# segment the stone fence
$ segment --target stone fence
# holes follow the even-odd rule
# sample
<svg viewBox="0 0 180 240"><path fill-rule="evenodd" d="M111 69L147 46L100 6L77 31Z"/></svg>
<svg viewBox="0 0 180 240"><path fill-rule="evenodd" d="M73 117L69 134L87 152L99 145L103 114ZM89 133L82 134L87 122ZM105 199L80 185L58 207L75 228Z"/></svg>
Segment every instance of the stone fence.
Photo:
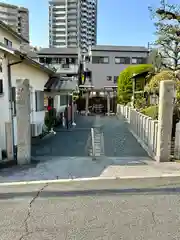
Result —
<svg viewBox="0 0 180 240"><path fill-rule="evenodd" d="M131 107L118 104L117 107L117 113L120 115L124 116L130 126L130 130L134 136L144 149L145 149L151 158L156 159L157 145L158 123L158 121L151 118L137 111L133 108Z"/></svg>

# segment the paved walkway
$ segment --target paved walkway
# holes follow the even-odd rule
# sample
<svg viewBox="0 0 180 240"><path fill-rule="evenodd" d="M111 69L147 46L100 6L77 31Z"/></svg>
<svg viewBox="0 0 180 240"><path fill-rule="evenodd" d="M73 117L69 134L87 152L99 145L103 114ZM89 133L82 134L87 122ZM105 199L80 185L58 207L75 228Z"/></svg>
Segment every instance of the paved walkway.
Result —
<svg viewBox="0 0 180 240"><path fill-rule="evenodd" d="M78 156L80 157L84 157L88 156L87 146L88 142L88 138L90 135L90 131L91 127L96 126L101 126L104 134L105 156L114 157L147 157L147 154L144 150L132 135L128 129L127 124L122 120L124 119L119 119L115 116L108 117L82 116L78 116L77 121L77 126L69 131L65 129L57 129L57 133L55 136L39 141L39 143L34 144L32 150L32 155L36 157L41 156L67 156L74 157Z"/></svg>
<svg viewBox="0 0 180 240"><path fill-rule="evenodd" d="M77 119L77 127L68 130L58 128L56 135L48 137L45 139L33 141L32 150L32 155L35 160L35 163L28 166L17 166L10 169L5 169L0 171L0 182L9 181L21 181L51 179L87 178L103 176L104 173L109 174L105 170L109 169L109 166L114 166L135 165L146 165L146 161L149 159L146 153L132 135L128 129L126 123L124 123L122 118L120 120L115 117L107 117L79 116ZM90 134L90 129L94 126L101 126L104 134L105 156L101 159L96 161L92 161L92 158L88 156L88 138ZM110 174L111 175L117 171L113 170Z"/></svg>
<svg viewBox="0 0 180 240"><path fill-rule="evenodd" d="M39 140L33 140L32 149L32 156L36 157L41 156L65 156L72 157L76 156L83 157L88 156L87 145L88 138L90 134L90 130L93 125L94 121L94 117L89 117L85 118L84 116L78 116L77 119L77 126L68 130L67 129L59 128L56 129L57 134L52 136L48 136L43 139Z"/></svg>
<svg viewBox="0 0 180 240"><path fill-rule="evenodd" d="M138 157L147 157L147 154L130 132L128 128L127 123L124 122L123 118L120 119L115 116L111 116L109 117L104 117L100 118L100 122L103 128L104 136L105 152L105 156L114 157L133 157L131 156Z"/></svg>

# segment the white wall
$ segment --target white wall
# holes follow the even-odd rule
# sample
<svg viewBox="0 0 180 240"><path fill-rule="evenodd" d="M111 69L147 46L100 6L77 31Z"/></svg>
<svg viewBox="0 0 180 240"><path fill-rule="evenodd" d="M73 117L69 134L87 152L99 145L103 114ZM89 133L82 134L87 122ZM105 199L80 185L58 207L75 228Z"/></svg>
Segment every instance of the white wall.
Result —
<svg viewBox="0 0 180 240"><path fill-rule="evenodd" d="M12 42L12 47L16 49L20 49L21 40L19 40L10 33L0 27L0 42L4 43L4 38L6 38Z"/></svg>
<svg viewBox="0 0 180 240"><path fill-rule="evenodd" d="M26 63L22 63L17 65L12 66L12 85L15 86L16 86L16 79L20 79L25 78L29 79L31 88L31 111L32 109L31 118L31 122L44 122L44 120L45 110L36 112L35 91L35 90L44 91L44 86L45 84L48 80L49 79L49 75L41 70L30 65L24 64Z"/></svg>
<svg viewBox="0 0 180 240"><path fill-rule="evenodd" d="M44 91L44 86L47 81L49 77L48 74L39 69L27 64L23 63L19 64L11 67L12 86L16 87L16 79L25 79L25 78L30 80L30 84L32 88L31 98L32 100L31 104L32 104L31 122L44 122L45 111L44 110L42 111L36 112L35 91L36 90ZM10 115L8 95L9 94L8 89L8 83L7 66L8 60L4 58L3 63L3 73L0 73L0 79L3 79L3 86L4 94L0 95L0 149L6 149L5 127L5 122L11 121L10 120ZM16 117L14 117L14 128L15 126L14 132L16 133ZM16 137L16 134L15 135L15 145L17 141ZM14 58L13 61L17 61L19 60ZM1 51L0 53L0 57L2 55Z"/></svg>
<svg viewBox="0 0 180 240"><path fill-rule="evenodd" d="M69 68L64 68L63 69L62 64L51 64L47 65L50 67L54 67L58 70L56 70L58 74L59 73L66 72L64 73L71 74L79 72L78 71L78 65L76 64L69 64Z"/></svg>
<svg viewBox="0 0 180 240"><path fill-rule="evenodd" d="M8 97L9 99L9 94L7 90L8 89L7 74L7 59L4 59L2 63L3 72L1 73L0 71L0 79L4 80L3 81L3 93L4 94L0 95L0 149L5 149L6 144L5 139L5 122L10 120L9 108L9 104ZM3 57L3 53L1 51L0 53L0 57Z"/></svg>

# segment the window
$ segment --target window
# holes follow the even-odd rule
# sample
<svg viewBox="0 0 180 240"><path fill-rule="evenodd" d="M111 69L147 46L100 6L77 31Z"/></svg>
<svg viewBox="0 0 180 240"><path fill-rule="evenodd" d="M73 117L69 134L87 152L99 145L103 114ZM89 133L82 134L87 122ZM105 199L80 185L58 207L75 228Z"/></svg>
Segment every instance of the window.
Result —
<svg viewBox="0 0 180 240"><path fill-rule="evenodd" d="M105 57L93 56L92 59L92 63L97 64L108 64L109 62L109 57Z"/></svg>
<svg viewBox="0 0 180 240"><path fill-rule="evenodd" d="M101 57L100 60L101 58L101 63L109 63L109 57Z"/></svg>
<svg viewBox="0 0 180 240"><path fill-rule="evenodd" d="M130 64L130 58L128 57L115 57L115 64Z"/></svg>
<svg viewBox="0 0 180 240"><path fill-rule="evenodd" d="M86 69L84 73L85 79L85 81L90 82L92 81L92 72L87 69Z"/></svg>
<svg viewBox="0 0 180 240"><path fill-rule="evenodd" d="M67 105L67 96L65 95L60 95L60 106Z"/></svg>
<svg viewBox="0 0 180 240"><path fill-rule="evenodd" d="M3 94L3 81L4 80L0 79L0 94Z"/></svg>
<svg viewBox="0 0 180 240"><path fill-rule="evenodd" d="M61 61L62 64L66 64L66 58L62 58Z"/></svg>
<svg viewBox="0 0 180 240"><path fill-rule="evenodd" d="M42 91L35 91L35 95L36 107L36 111L43 111L44 109L44 92Z"/></svg>
<svg viewBox="0 0 180 240"><path fill-rule="evenodd" d="M41 63L45 63L45 58L39 58L39 62Z"/></svg>
<svg viewBox="0 0 180 240"><path fill-rule="evenodd" d="M146 63L146 59L144 58L139 57L137 58L132 58L132 64L141 64Z"/></svg>
<svg viewBox="0 0 180 240"><path fill-rule="evenodd" d="M114 76L114 83L117 83L118 81L118 76Z"/></svg>
<svg viewBox="0 0 180 240"><path fill-rule="evenodd" d="M4 38L4 44L9 47L12 47L12 42L6 38Z"/></svg>
<svg viewBox="0 0 180 240"><path fill-rule="evenodd" d="M112 76L107 76L107 81L112 81Z"/></svg>
<svg viewBox="0 0 180 240"><path fill-rule="evenodd" d="M69 64L62 64L62 68L67 69L69 69Z"/></svg>

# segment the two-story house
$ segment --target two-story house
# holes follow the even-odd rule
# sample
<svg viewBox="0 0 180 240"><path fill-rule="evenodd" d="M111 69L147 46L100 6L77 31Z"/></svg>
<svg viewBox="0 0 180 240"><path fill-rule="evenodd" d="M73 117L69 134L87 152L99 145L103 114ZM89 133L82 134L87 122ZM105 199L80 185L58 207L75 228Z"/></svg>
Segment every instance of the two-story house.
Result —
<svg viewBox="0 0 180 240"><path fill-rule="evenodd" d="M86 113L88 106L88 95L91 97L99 95L104 96L109 96L110 98L114 97L115 99L117 84L118 77L120 72L130 65L135 64L142 64L147 62L148 52L149 52L146 47L132 46L115 46L97 45L91 47L87 53L84 58L84 75L88 76L83 87L83 84L81 88L85 88L89 92L86 96ZM107 99L107 105L110 105L110 100ZM109 113L110 109L107 110ZM106 107L109 108L111 107Z"/></svg>
<svg viewBox="0 0 180 240"><path fill-rule="evenodd" d="M147 62L148 52L149 52L147 48L146 47L132 46L114 46L98 45L96 46L92 46L87 55L86 55L84 67L85 71L87 71L87 70L91 72L91 80L92 84L94 87L94 89L99 90L104 89L105 86L110 87L117 86L117 79L121 71L123 70L130 65L135 64L142 64Z"/></svg>
<svg viewBox="0 0 180 240"><path fill-rule="evenodd" d="M45 111L44 106L44 87L47 82L54 72L50 69L27 56L24 52L21 51L21 46L25 43L23 42L29 43L23 37L13 30L7 25L0 21L0 110L1 114L0 119L0 159L1 157L1 150L7 150L7 145L9 145L6 129L6 123L9 123L8 127L12 128L12 134L13 138L11 142L12 146L9 148L14 149L15 144L17 146L17 139L16 106L16 79L28 79L30 84L30 97L31 101L30 106L31 123L43 124L44 122Z"/></svg>
<svg viewBox="0 0 180 240"><path fill-rule="evenodd" d="M49 91L60 92L60 98L59 100L55 99L55 102L58 102L58 106L57 110L63 112L66 106L66 105L70 104L72 100L72 99L69 94L69 92L74 91L79 88L78 87L78 77L80 61L80 56L79 49L74 47L71 47L67 48L42 48L38 51L36 53L34 52L28 53L33 59L50 68L55 72L54 76L49 80L45 87L45 91L48 93Z"/></svg>
<svg viewBox="0 0 180 240"><path fill-rule="evenodd" d="M71 47L69 48L43 48L38 51L37 54L39 58L39 62L48 66L49 67L54 68L57 74L60 74L66 76L77 76L78 72L79 60L79 50L80 49Z"/></svg>

